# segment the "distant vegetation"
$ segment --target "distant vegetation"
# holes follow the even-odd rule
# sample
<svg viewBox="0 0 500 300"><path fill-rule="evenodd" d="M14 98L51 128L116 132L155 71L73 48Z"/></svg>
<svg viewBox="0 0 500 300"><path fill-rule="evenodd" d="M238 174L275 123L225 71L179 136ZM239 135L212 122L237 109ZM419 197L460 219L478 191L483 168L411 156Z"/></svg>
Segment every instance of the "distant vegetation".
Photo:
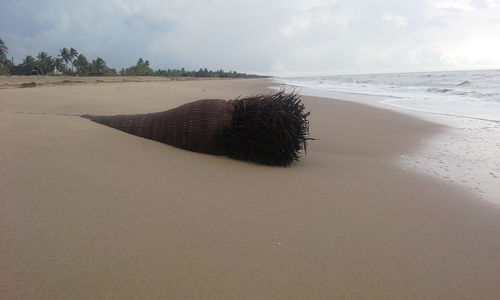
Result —
<svg viewBox="0 0 500 300"><path fill-rule="evenodd" d="M26 56L20 64L16 65L7 57L8 49L0 38L0 75L55 75L78 76L152 76L175 77L216 77L239 78L251 78L266 77L252 74L240 73L233 71L227 72L223 70L212 71L205 68L197 71L187 71L183 68L181 69L153 70L150 65L150 61L139 58L136 64L127 68L124 68L119 71L108 67L104 59L99 56L91 61L83 54L79 53L75 48L62 48L56 56L52 56L45 52L41 52L35 57L30 55Z"/></svg>
<svg viewBox="0 0 500 300"><path fill-rule="evenodd" d="M7 59L8 49L2 39L0 39L0 74L4 74L8 73L9 69L9 60Z"/></svg>

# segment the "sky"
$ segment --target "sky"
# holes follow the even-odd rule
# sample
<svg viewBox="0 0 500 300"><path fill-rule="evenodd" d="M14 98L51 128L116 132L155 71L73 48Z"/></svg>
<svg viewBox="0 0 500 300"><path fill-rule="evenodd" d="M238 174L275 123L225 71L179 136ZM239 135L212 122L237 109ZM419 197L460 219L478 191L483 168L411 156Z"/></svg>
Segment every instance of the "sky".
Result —
<svg viewBox="0 0 500 300"><path fill-rule="evenodd" d="M154 69L180 68L193 69L205 68L231 70L281 76L344 74L500 68L500 0L247 0L83 0L0 0L0 37L9 49L9 55L18 63L27 55L35 56L40 50L56 56L62 47L73 47L91 59L101 56L110 67L120 69L134 64L139 57L149 60Z"/></svg>

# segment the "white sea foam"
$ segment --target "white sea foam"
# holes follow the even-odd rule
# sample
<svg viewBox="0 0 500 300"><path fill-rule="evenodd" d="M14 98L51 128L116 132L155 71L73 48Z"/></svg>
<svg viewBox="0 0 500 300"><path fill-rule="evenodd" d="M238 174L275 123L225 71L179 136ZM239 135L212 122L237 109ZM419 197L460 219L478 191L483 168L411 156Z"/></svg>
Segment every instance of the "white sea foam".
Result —
<svg viewBox="0 0 500 300"><path fill-rule="evenodd" d="M406 168L417 169L441 178L467 187L479 198L500 204L500 70L489 70L487 71L473 71L356 75L313 77L275 78L279 83L300 88L301 92L307 95L327 97L357 102L391 109L415 115L422 118L449 126L446 133L424 143L414 154L401 157L401 165Z"/></svg>
<svg viewBox="0 0 500 300"><path fill-rule="evenodd" d="M371 74L367 75L348 75L317 77L278 78L280 82L289 85L320 90L359 94L377 95L384 98L380 100L387 104L419 111L496 121L500 121L500 70L490 70L486 71L436 72L428 73Z"/></svg>

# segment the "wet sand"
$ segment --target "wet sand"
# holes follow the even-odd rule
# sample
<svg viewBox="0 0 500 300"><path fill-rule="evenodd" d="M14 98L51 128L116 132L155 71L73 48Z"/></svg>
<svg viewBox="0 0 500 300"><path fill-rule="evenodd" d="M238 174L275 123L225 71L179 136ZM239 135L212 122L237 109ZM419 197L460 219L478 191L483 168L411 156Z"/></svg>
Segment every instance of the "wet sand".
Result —
<svg viewBox="0 0 500 300"><path fill-rule="evenodd" d="M6 299L369 299L497 299L500 294L500 209L495 205L479 201L459 186L399 168L396 159L419 148L420 142L443 130L439 126L397 113L353 103L310 97L303 98L311 114L311 136L318 139L311 142L303 159L289 168L267 167L216 156L194 153L130 135L80 118L79 114L123 114L161 111L201 98L232 98L242 95L269 92L266 80L212 80L203 81L85 84L0 90L0 254L0 295Z"/></svg>

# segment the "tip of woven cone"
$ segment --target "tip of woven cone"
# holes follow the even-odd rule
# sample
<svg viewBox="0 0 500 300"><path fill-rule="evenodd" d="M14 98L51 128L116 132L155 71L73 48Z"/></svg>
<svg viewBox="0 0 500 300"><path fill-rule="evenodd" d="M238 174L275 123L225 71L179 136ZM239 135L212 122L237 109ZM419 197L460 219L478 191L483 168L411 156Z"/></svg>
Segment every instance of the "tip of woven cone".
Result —
<svg viewBox="0 0 500 300"><path fill-rule="evenodd" d="M85 114L80 116L81 118L92 119L92 115L88 114Z"/></svg>
<svg viewBox="0 0 500 300"><path fill-rule="evenodd" d="M87 114L79 116L81 117L97 123L101 123L102 124L104 120L105 120L113 116L102 116L96 115Z"/></svg>
<svg viewBox="0 0 500 300"><path fill-rule="evenodd" d="M235 107L231 124L223 129L218 137L219 142L228 156L237 159L251 161L262 164L278 166L287 166L294 162L299 160L299 154L302 149L306 149L309 138L309 124L308 120L309 112L305 112L305 108L299 96L295 91L290 92L282 91L269 95L260 95L233 100Z"/></svg>

